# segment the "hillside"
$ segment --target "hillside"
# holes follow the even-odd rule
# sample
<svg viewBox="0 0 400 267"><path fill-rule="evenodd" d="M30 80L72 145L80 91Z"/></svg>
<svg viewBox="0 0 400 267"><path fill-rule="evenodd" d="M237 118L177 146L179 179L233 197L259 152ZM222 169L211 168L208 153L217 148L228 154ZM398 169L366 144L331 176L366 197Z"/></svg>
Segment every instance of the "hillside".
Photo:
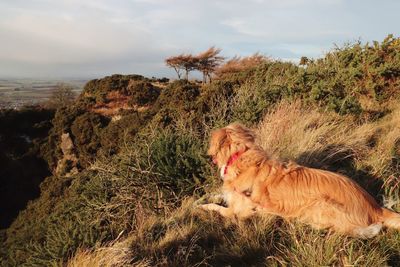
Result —
<svg viewBox="0 0 400 267"><path fill-rule="evenodd" d="M302 59L301 65L267 59L245 68L234 68L212 82L203 85L183 80L171 82L153 80L137 75L114 75L88 82L74 105L58 109L53 117L48 137L40 146L40 153L52 174L40 183L40 196L29 203L10 226L1 233L0 262L2 266L151 266L319 266L323 265L400 266L400 232L387 231L370 240L362 240L312 229L308 226L274 217L256 217L240 223L225 220L216 215L199 210L196 205L217 192L221 183L215 168L205 154L211 130L238 120L257 131L259 143L268 151L278 158L294 160L301 164L343 173L356 180L380 202L400 212L400 39L389 35L384 41L371 44L349 44L333 50L320 59Z"/></svg>

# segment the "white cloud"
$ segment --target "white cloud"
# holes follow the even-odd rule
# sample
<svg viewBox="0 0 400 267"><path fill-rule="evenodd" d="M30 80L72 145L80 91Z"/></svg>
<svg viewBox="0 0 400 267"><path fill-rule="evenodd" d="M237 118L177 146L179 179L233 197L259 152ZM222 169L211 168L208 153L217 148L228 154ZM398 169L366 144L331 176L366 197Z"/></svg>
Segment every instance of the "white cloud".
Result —
<svg viewBox="0 0 400 267"><path fill-rule="evenodd" d="M163 63L165 57L174 53L189 52L196 53L212 45L222 48L225 56L232 56L236 54L250 54L258 51L278 58L295 58L302 55L319 56L335 43L361 38L366 40L383 38L388 32L398 33L396 10L400 9L399 2L388 0L376 3L372 0L356 0L352 1L336 0L206 0L199 1L191 0L56 0L2 0L0 4L0 76L20 71L20 75L35 75L40 71L51 75L55 73L66 73L70 75L121 72L136 72L148 75L163 75L168 72Z"/></svg>

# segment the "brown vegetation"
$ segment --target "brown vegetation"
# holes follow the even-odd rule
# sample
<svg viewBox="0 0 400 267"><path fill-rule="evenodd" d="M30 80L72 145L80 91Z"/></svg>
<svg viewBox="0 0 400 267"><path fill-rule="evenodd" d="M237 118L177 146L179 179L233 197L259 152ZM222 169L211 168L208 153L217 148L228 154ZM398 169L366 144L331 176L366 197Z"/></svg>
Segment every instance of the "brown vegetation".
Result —
<svg viewBox="0 0 400 267"><path fill-rule="evenodd" d="M223 79L232 74L242 72L249 69L254 68L263 63L264 62L270 61L270 59L264 56L257 53L256 54L246 57L239 57L237 56L229 60L225 63L217 68L214 73L217 79Z"/></svg>
<svg viewBox="0 0 400 267"><path fill-rule="evenodd" d="M104 116L112 116L116 115L122 110L130 110L134 108L128 104L129 98L130 100L129 96L125 95L118 91L112 91L108 93L107 94L104 102L96 103L91 110L92 112L103 115Z"/></svg>

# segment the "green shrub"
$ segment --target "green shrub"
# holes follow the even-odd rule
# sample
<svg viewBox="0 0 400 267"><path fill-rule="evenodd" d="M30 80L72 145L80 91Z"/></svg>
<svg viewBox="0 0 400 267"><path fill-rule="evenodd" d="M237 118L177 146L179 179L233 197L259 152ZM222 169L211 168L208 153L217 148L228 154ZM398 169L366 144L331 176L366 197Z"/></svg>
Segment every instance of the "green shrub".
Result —
<svg viewBox="0 0 400 267"><path fill-rule="evenodd" d="M122 145L123 144L133 139L137 132L146 125L148 118L144 115L136 111L129 111L129 114L121 114L122 118L120 120L111 122L106 127L102 129L100 137L101 150L108 155L111 155L117 153Z"/></svg>
<svg viewBox="0 0 400 267"><path fill-rule="evenodd" d="M132 98L128 101L131 106L140 105L140 106L152 104L157 99L160 94L160 90L152 85L150 82L142 81L132 81L127 88L128 94Z"/></svg>
<svg viewBox="0 0 400 267"><path fill-rule="evenodd" d="M113 74L115 75L105 77L101 79L95 79L88 82L85 86L83 90L82 95L97 95L101 93L107 93L111 91L121 91L126 90L131 80L137 81L144 80L144 77L140 75L125 75Z"/></svg>
<svg viewBox="0 0 400 267"><path fill-rule="evenodd" d="M187 195L191 195L197 187L201 187L206 179L206 169L207 165L205 156L204 145L198 138L190 134L181 133L169 131L165 131L157 135L151 143L149 147L150 152L149 159L153 167L154 172L159 173L158 182L162 185L168 186L172 190L178 195L184 194Z"/></svg>
<svg viewBox="0 0 400 267"><path fill-rule="evenodd" d="M99 212L94 209L94 204L99 206L110 201L111 195L110 180L91 172L86 172L72 178L49 176L41 186L42 192L41 198L31 203L26 210L22 212L6 233L7 239L3 245L6 249L5 254L1 255L10 265L20 266L24 264L30 266L42 266L57 265L68 259L79 247L91 247L116 237L112 233L108 224L102 220Z"/></svg>
<svg viewBox="0 0 400 267"><path fill-rule="evenodd" d="M183 117L188 123L196 121L200 117L196 113L196 101L200 94L200 89L199 85L191 83L185 80L180 80L169 84L166 88L162 90L160 95L150 110L150 114L154 115L153 121L156 126L165 127L178 120Z"/></svg>
<svg viewBox="0 0 400 267"><path fill-rule="evenodd" d="M170 84L164 89L162 90L160 95L154 105L152 109L156 112L162 108L166 108L183 111L187 111L194 107L194 103L196 99L200 94L200 89L199 85L191 83L187 81L183 80L179 80Z"/></svg>
<svg viewBox="0 0 400 267"><path fill-rule="evenodd" d="M108 120L100 115L93 113L84 113L75 119L71 126L72 139L76 149L80 162L83 166L87 166L96 156L98 151L101 147L100 139L101 133L104 127L108 124Z"/></svg>

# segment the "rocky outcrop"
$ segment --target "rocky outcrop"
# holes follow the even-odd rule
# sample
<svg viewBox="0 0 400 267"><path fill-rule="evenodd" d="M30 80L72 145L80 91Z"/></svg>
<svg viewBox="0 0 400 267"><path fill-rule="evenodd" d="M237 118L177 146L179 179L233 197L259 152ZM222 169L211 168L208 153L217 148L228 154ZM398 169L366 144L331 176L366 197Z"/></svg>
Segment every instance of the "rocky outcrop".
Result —
<svg viewBox="0 0 400 267"><path fill-rule="evenodd" d="M69 176L71 176L77 173L78 173L78 159L74 151L74 145L69 133L63 133L61 136L61 140L60 147L62 151L63 155L63 156L59 161L58 159L57 166L55 172L56 175Z"/></svg>

